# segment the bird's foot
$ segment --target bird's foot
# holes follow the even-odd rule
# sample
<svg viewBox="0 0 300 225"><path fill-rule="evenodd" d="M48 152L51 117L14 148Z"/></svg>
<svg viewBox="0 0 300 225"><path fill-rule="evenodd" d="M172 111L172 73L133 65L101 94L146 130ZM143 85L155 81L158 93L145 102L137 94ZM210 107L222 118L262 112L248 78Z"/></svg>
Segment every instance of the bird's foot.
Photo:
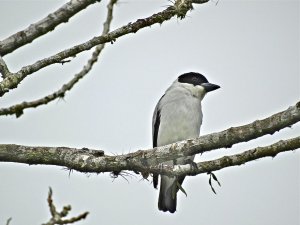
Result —
<svg viewBox="0 0 300 225"><path fill-rule="evenodd" d="M186 164L190 164L190 166L191 166L193 170L197 170L198 168L197 163L195 162L191 159L187 159L186 162Z"/></svg>
<svg viewBox="0 0 300 225"><path fill-rule="evenodd" d="M178 190L181 190L186 196L187 198L187 193L186 192L182 186L177 180L176 183L176 188L177 186ZM173 192L176 194L177 191Z"/></svg>
<svg viewBox="0 0 300 225"><path fill-rule="evenodd" d="M209 175L209 184L213 192L216 194L216 192L212 185L212 181L211 178L217 182L220 187L221 185L217 178L215 174L211 172L206 173Z"/></svg>

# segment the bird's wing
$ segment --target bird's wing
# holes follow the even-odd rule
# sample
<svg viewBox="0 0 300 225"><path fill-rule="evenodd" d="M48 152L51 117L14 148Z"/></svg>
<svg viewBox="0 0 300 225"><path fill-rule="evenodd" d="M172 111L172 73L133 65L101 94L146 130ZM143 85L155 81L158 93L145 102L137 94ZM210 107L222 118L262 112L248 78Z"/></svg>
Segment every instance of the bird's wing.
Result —
<svg viewBox="0 0 300 225"><path fill-rule="evenodd" d="M152 132L153 144L153 148L156 147L157 147L157 142L158 134L160 123L160 113L161 113L159 109L159 107L161 100L164 96L165 95L163 95L158 102L156 106L153 114L152 125Z"/></svg>
<svg viewBox="0 0 300 225"><path fill-rule="evenodd" d="M159 131L160 121L160 113L159 106L160 102L163 97L164 96L162 96L157 104L155 109L154 112L152 122L152 133L153 143L153 147L157 147L158 131ZM158 174L153 174L153 184L154 188L157 188L158 182Z"/></svg>

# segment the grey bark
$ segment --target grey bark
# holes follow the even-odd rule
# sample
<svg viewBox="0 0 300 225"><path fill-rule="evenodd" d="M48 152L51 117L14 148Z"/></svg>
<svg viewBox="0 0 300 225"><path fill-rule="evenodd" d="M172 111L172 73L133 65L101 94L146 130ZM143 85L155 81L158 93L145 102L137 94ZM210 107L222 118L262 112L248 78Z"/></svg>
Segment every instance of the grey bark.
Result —
<svg viewBox="0 0 300 225"><path fill-rule="evenodd" d="M65 4L54 12L50 14L46 17L39 21L31 25L25 29L16 33L5 39L0 42L0 56L4 56L25 45L30 43L37 38L55 29L55 27L62 23L67 23L70 18L88 6L96 2L101 0L71 0Z"/></svg>
<svg viewBox="0 0 300 225"><path fill-rule="evenodd" d="M298 149L300 146L300 137L282 141L266 147L253 149L245 152L240 155L228 156L208 162L198 164L196 169L190 166L182 166L173 168L165 167L161 167L160 163L180 157L197 154L220 148L226 148L230 147L234 144L254 139L267 134L271 134L284 128L289 127L300 121L300 101L294 106L290 107L284 111L273 115L267 118L242 126L230 128L221 132L206 135L196 139L191 140L187 140L164 146L146 150L139 150L135 152L127 154L113 156L105 155L103 150L80 149L61 147L33 147L9 144L0 144L0 161L7 162L13 162L29 164L57 165L83 172L93 172L97 173L104 172L119 172L123 170L128 170L142 172L143 174L156 173L172 175L194 175L200 173L217 170L230 166L237 165L263 157L270 156L274 156L280 152ZM184 168L183 171L180 167Z"/></svg>

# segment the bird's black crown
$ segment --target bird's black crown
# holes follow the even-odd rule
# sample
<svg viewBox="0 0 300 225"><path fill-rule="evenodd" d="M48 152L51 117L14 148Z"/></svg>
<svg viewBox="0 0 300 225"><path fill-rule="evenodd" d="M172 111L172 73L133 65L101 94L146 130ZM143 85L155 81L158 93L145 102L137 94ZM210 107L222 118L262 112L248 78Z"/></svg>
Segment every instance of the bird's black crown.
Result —
<svg viewBox="0 0 300 225"><path fill-rule="evenodd" d="M202 74L194 72L188 72L183 74L178 77L178 82L183 83L187 83L195 85L193 86L200 85L203 83L208 83L208 81Z"/></svg>

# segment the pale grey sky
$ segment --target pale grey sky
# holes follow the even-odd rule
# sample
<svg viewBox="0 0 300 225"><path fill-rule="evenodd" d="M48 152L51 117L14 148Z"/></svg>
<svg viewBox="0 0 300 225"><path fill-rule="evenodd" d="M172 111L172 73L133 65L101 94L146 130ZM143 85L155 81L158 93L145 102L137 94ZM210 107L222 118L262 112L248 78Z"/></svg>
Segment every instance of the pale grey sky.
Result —
<svg viewBox="0 0 300 225"><path fill-rule="evenodd" d="M156 103L166 89L182 72L195 71L203 73L210 81L220 85L221 89L207 96L203 104L204 121L201 130L201 135L248 123L283 110L297 102L300 96L299 63L300 59L299 52L299 1L283 0L250 0L246 1L220 0L197 6L184 21L175 19L118 39L113 45L108 44L99 61L90 74L83 80L62 100L34 109L25 110L25 114L17 120L14 116L0 117L0 142L28 145L83 147L102 149L111 154L122 153L151 147L151 125L152 113ZM153 189L150 182L144 181L138 176L128 177L128 182L121 177L113 181L108 174L88 175L75 172L68 176L68 171L52 166L32 166L9 163L0 163L0 224L5 224L6 218L13 217L11 224L40 224L47 221L49 214L46 199L49 185L53 188L55 202L58 208L70 203L73 207L72 216L84 211L90 211L88 219L77 224L135 225L171 224L236 225L266 225L299 224L300 198L299 151L280 154L273 159L260 159L243 166L224 169L215 173L222 184L221 188L216 186L217 196L209 188L207 174L187 178L184 185L189 197L179 192L178 211L174 214L161 213L157 208L158 191ZM103 1L74 16L69 23L61 25L52 32L4 58L12 71L16 71L25 65L87 40L101 32L107 1ZM92 52L82 53L70 63L61 66L57 64L33 74L22 82L17 90L12 91L0 100L0 108L26 100L32 100L54 91L81 69ZM66 1L56 0L35 1L31 0L15 1L0 0L0 40L49 14ZM123 0L117 5L114 16L113 29L161 10L167 5L169 1L139 1ZM238 145L231 149L222 150L197 157L197 161L239 152L253 147L266 145L280 139L295 137L300 134L300 124L276 134Z"/></svg>

